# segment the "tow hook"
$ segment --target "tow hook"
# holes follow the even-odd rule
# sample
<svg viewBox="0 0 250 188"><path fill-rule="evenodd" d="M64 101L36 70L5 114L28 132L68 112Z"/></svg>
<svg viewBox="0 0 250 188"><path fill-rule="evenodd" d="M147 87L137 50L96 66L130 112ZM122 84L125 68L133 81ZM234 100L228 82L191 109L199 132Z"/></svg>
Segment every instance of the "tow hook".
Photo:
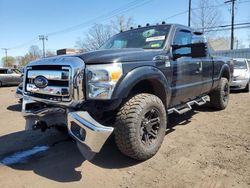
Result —
<svg viewBox="0 0 250 188"><path fill-rule="evenodd" d="M48 129L50 128L48 127L46 122L44 121L36 121L34 125L32 127L33 130L39 130L39 129L43 132L44 132Z"/></svg>

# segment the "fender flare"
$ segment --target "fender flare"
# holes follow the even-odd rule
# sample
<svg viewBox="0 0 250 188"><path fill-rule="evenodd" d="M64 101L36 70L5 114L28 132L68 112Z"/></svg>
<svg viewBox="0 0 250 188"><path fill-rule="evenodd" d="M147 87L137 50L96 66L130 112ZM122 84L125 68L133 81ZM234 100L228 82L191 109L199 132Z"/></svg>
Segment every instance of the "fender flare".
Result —
<svg viewBox="0 0 250 188"><path fill-rule="evenodd" d="M222 78L224 73L226 72L228 75L227 75L230 83L231 78L230 73L231 75L230 70L230 69L228 65L226 64L224 64L221 68L219 75L219 79L221 79Z"/></svg>
<svg viewBox="0 0 250 188"><path fill-rule="evenodd" d="M144 80L156 80L160 83L163 88L166 95L166 102L168 102L169 96L167 99L167 96L170 92L170 88L169 83L164 75L160 70L155 67L151 66L143 66L134 69L128 72L118 83L114 90L112 97L112 99L123 98L129 97L128 96L129 94L132 89L140 82Z"/></svg>

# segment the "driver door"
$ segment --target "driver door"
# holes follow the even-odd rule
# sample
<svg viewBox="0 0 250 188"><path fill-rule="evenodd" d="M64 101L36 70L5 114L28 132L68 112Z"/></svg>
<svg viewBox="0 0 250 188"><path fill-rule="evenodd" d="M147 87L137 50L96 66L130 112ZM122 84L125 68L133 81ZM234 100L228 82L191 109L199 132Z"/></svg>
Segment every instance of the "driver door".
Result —
<svg viewBox="0 0 250 188"><path fill-rule="evenodd" d="M178 54L179 56L177 59L173 58L171 62L172 72L173 73L172 78L171 88L172 92L172 100L171 102L172 106L187 102L195 97L200 95L202 91L201 87L202 81L201 59L197 58L187 57L187 54L191 55L191 47L183 47L185 48L180 48L172 52L174 58L174 54ZM186 45L192 43L192 32L186 29L177 29L173 41L172 45Z"/></svg>

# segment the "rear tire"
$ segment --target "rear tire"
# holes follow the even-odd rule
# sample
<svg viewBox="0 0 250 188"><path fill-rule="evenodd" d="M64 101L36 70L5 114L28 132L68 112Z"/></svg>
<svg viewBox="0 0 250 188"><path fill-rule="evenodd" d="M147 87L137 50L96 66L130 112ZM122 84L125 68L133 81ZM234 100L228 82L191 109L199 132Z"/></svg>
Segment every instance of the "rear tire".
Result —
<svg viewBox="0 0 250 188"><path fill-rule="evenodd" d="M227 79L227 78L222 77L220 80L220 82L217 88L210 93L210 106L218 110L222 110L226 108L228 104L229 100L230 89L228 80Z"/></svg>
<svg viewBox="0 0 250 188"><path fill-rule="evenodd" d="M249 81L248 83L245 88L245 89L242 90L245 92L249 92L249 83L250 85Z"/></svg>
<svg viewBox="0 0 250 188"><path fill-rule="evenodd" d="M166 112L165 108L162 102L157 96L150 94L138 94L131 98L122 106L117 114L115 128L115 140L118 147L121 152L126 155L132 158L139 160L145 160L150 158L156 154L160 147L164 139L166 127L167 123Z"/></svg>

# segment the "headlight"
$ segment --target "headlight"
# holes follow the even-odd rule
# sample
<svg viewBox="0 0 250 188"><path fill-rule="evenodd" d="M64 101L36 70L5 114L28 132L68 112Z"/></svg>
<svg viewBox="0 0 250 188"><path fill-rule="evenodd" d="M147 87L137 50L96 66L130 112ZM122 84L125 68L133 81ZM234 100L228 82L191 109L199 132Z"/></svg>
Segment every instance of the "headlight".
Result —
<svg viewBox="0 0 250 188"><path fill-rule="evenodd" d="M93 65L87 65L86 68L87 91L87 97L90 99L110 99L111 97L116 84L120 78L123 74L122 65L119 63L115 63L111 64Z"/></svg>

